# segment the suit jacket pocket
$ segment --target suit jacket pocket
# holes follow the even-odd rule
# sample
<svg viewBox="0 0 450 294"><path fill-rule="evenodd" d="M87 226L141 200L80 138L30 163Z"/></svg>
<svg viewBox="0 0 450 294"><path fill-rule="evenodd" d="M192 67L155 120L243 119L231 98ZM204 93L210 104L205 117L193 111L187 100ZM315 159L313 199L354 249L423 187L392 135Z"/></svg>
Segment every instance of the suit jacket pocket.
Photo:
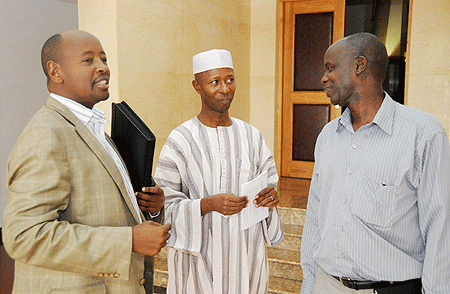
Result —
<svg viewBox="0 0 450 294"><path fill-rule="evenodd" d="M89 293L90 294L106 294L106 286L104 282L97 282L97 283L81 286L76 287L60 288L54 288L50 290L50 294L85 294Z"/></svg>

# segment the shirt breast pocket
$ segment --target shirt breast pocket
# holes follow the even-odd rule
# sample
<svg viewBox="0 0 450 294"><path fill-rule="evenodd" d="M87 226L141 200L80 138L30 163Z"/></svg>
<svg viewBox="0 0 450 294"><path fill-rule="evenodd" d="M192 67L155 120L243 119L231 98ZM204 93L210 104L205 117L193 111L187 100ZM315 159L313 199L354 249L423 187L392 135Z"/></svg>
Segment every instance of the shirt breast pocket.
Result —
<svg viewBox="0 0 450 294"><path fill-rule="evenodd" d="M413 191L405 187L404 188L375 182L372 179L366 178L366 188L367 194L353 195L351 204L352 213L358 220L367 225L382 228L388 228L394 225L407 213L416 202Z"/></svg>

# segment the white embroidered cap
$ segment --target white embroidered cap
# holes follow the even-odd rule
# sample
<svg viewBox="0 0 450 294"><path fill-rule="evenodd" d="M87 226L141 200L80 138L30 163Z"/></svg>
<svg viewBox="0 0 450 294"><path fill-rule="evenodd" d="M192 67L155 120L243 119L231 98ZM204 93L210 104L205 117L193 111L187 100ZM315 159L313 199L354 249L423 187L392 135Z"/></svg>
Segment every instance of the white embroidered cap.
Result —
<svg viewBox="0 0 450 294"><path fill-rule="evenodd" d="M195 74L213 69L220 68L230 68L234 69L232 61L231 53L229 51L222 49L214 49L199 53L193 56L193 74Z"/></svg>

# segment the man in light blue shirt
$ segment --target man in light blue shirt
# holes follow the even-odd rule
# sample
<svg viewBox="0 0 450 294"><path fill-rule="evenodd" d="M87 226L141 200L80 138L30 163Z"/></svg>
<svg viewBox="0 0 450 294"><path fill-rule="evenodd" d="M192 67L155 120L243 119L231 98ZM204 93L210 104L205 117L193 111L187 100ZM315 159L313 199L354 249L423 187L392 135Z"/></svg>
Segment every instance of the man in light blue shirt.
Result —
<svg viewBox="0 0 450 294"><path fill-rule="evenodd" d="M324 58L326 70L322 80L325 91L332 103L346 108L341 117L327 124L317 139L315 154L315 166L309 196L301 249L303 276L302 294L357 293L409 293L450 293L450 145L444 129L435 117L424 112L394 102L382 88L388 62L388 58L384 44L372 34L360 33L339 40L328 49Z"/></svg>

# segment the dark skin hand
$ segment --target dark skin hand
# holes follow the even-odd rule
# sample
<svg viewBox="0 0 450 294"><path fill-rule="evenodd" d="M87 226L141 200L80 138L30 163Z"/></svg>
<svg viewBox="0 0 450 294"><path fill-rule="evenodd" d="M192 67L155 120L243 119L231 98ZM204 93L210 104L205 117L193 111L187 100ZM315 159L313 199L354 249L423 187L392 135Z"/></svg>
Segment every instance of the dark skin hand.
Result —
<svg viewBox="0 0 450 294"><path fill-rule="evenodd" d="M269 186L265 188L255 196L255 200L252 202L254 203L256 207L266 207L271 208L275 207L279 203L279 199L277 194L277 190L272 186Z"/></svg>
<svg viewBox="0 0 450 294"><path fill-rule="evenodd" d="M158 185L153 187L143 187L141 192L137 192L135 193L140 208L143 212L156 213L160 211L164 205L164 192Z"/></svg>
<svg viewBox="0 0 450 294"><path fill-rule="evenodd" d="M171 224L169 223L162 225L152 221L148 221L132 227L132 251L138 253L149 256L153 256L159 253L162 248L166 246L166 243L170 236L169 231L171 228Z"/></svg>
<svg viewBox="0 0 450 294"><path fill-rule="evenodd" d="M229 193L222 193L224 194L219 194L207 197L201 199L201 214L202 216L212 211L218 212L224 215L230 215L238 213L247 206L248 202L247 196L238 197L233 194Z"/></svg>

